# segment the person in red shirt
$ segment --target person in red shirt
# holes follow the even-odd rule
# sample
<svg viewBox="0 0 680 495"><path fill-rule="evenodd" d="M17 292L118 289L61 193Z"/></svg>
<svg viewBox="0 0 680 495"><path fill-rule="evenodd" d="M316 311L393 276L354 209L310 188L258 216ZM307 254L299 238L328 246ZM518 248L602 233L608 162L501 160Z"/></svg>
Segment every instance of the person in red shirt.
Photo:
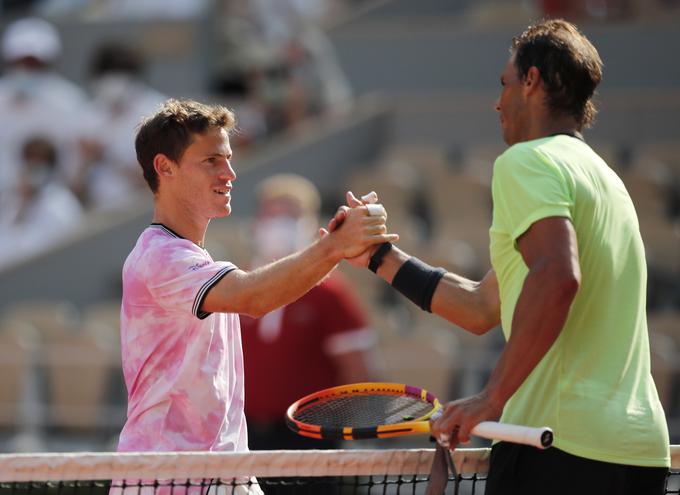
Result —
<svg viewBox="0 0 680 495"><path fill-rule="evenodd" d="M337 443L305 438L288 430L284 418L287 407L302 396L335 385L368 381L373 377L371 353L376 341L375 333L369 328L366 317L353 290L343 275L337 270L298 300L256 319L241 315L246 384L245 410L249 427L249 445L252 450L271 449L335 448ZM307 244L317 234L320 205L320 196L315 186L305 178L290 174L279 174L266 179L258 186L258 211L253 223L254 254L252 265L257 266L286 255Z"/></svg>

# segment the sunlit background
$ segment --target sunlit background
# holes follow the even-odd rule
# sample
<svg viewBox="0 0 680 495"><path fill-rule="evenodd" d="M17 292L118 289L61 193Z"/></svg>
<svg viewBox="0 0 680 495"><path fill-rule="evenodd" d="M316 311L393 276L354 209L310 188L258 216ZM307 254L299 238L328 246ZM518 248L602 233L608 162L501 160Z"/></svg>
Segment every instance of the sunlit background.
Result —
<svg viewBox="0 0 680 495"><path fill-rule="evenodd" d="M232 217L211 223L207 247L214 257L248 266L255 183L276 172L294 172L310 178L321 191L325 221L343 200L344 191L377 192L389 213L390 230L401 234L401 246L431 263L477 278L489 269L490 184L493 160L504 149L494 105L511 38L531 22L545 16L562 16L575 22L596 45L604 61L604 81L597 96L601 114L585 138L625 181L637 208L649 266L648 302L653 374L667 414L673 443L680 442L680 33L680 0L390 0L0 0L2 67L0 78L0 452L112 450L125 417L126 394L121 376L118 325L122 263L151 216L152 202L133 153L134 126L168 96L225 104L236 112L240 129L232 138L236 173ZM416 309L369 272L342 267L357 288L379 338L374 361L382 379L424 387L445 400L480 390L504 343L499 329L480 339Z"/></svg>

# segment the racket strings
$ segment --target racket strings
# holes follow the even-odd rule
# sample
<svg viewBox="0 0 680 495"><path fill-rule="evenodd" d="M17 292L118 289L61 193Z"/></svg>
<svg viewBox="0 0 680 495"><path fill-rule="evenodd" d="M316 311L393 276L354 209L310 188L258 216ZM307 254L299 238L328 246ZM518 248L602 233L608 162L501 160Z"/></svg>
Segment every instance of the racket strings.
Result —
<svg viewBox="0 0 680 495"><path fill-rule="evenodd" d="M433 405L416 397L406 396L376 395L349 395L324 398L295 413L293 418L304 423L318 425L324 427L348 427L357 428L400 423L417 419L433 411Z"/></svg>

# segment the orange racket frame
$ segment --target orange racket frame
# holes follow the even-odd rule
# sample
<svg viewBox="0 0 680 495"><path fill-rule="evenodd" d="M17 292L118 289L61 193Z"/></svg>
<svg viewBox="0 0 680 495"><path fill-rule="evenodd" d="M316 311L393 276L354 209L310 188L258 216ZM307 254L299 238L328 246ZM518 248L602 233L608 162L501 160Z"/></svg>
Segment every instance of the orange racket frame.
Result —
<svg viewBox="0 0 680 495"><path fill-rule="evenodd" d="M301 398L289 407L286 414L286 422L289 428L300 435L317 439L337 439L350 440L394 437L398 436L430 433L429 418L442 407L434 395L420 388L402 384L392 383L367 382L328 388ZM410 396L431 404L431 410L419 417L412 420L392 424L358 428L346 427L324 427L308 424L295 419L296 413L303 411L321 400L337 397L362 394L369 395L376 395Z"/></svg>
<svg viewBox="0 0 680 495"><path fill-rule="evenodd" d="M286 416L286 422L290 429L303 436L319 439L336 439L351 440L394 437L398 436L430 433L430 419L441 410L441 405L434 395L420 388L402 384L370 382L333 387L311 394L297 401L289 407ZM421 416L397 423L367 427L326 427L304 423L294 418L296 414L324 399L362 394L369 395L391 395L397 397L410 396L431 405L431 409ZM529 445L543 449L548 448L553 444L554 438L553 431L548 427L533 427L488 421L483 421L470 430L473 435L483 438ZM442 433L438 439L441 444L448 447L450 435Z"/></svg>

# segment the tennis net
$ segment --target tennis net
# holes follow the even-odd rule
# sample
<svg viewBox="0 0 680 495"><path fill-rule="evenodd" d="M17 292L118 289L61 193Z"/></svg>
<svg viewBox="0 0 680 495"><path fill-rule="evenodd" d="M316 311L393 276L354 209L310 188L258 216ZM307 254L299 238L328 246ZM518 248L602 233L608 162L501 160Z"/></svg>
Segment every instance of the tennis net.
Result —
<svg viewBox="0 0 680 495"><path fill-rule="evenodd" d="M0 456L0 495L196 495L320 493L327 494L426 494L435 449L404 449L397 450L257 451L246 453L189 452L177 453L142 453L6 454ZM483 494L489 454L489 449L457 449L452 458L458 474L450 475L446 493L467 494ZM667 482L666 494L680 494L680 445L672 448L673 468Z"/></svg>

